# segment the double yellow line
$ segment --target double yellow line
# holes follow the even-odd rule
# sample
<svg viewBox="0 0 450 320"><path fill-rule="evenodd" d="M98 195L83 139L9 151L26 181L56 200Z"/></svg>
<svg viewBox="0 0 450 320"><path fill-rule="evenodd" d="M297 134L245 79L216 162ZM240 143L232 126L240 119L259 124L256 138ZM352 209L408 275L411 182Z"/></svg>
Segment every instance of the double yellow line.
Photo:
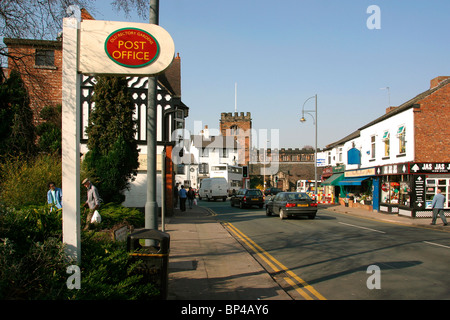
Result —
<svg viewBox="0 0 450 320"><path fill-rule="evenodd" d="M327 300L311 286L289 269L254 242L233 225L231 223L223 222L223 225L238 238L270 267L275 273L279 273L283 272L288 276L283 279L304 298L307 300Z"/></svg>

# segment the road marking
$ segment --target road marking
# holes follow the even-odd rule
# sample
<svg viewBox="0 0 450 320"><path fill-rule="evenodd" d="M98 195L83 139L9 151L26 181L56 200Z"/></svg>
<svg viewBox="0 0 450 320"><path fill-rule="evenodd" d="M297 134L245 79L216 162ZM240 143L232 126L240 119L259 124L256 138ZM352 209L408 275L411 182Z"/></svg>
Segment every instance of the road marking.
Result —
<svg viewBox="0 0 450 320"><path fill-rule="evenodd" d="M372 231L385 234L386 232L381 231L365 227L349 224L341 222L337 222L344 225L355 227L358 228Z"/></svg>
<svg viewBox="0 0 450 320"><path fill-rule="evenodd" d="M431 242L426 241L422 241L425 243L436 246L443 247L449 249L450 249L450 247L448 246L443 245Z"/></svg>
<svg viewBox="0 0 450 320"><path fill-rule="evenodd" d="M286 282L290 285L304 298L310 300L314 300L309 294L305 292L307 290L314 296L318 299L323 300L327 299L305 281L302 279L276 259L258 245L233 225L231 223L223 222L224 226L230 230L234 234L242 241L264 261L270 266L275 273L282 271L286 273L290 278L286 277L283 279L290 279ZM292 280L296 280L303 287L300 287Z"/></svg>

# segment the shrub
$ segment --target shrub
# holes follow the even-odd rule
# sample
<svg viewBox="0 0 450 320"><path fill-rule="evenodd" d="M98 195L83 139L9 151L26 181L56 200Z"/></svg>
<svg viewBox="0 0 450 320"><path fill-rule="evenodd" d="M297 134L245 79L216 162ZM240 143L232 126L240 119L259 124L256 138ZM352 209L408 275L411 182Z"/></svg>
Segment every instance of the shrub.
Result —
<svg viewBox="0 0 450 320"><path fill-rule="evenodd" d="M57 186L61 186L62 174L62 167L61 160L58 156L46 155L41 155L32 160L27 160L19 158L9 159L0 164L0 177L2 178L0 184L0 202L9 207L17 208L30 205L41 205L46 203L46 196L48 189L48 181L54 181Z"/></svg>

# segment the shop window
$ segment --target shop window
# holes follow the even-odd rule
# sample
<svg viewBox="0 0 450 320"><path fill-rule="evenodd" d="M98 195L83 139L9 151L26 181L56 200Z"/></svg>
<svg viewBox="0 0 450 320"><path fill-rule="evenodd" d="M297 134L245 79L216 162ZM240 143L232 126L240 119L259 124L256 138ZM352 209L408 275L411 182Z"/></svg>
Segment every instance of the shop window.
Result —
<svg viewBox="0 0 450 320"><path fill-rule="evenodd" d="M389 131L385 131L383 135L384 149L384 157L389 157L390 155L390 135Z"/></svg>
<svg viewBox="0 0 450 320"><path fill-rule="evenodd" d="M411 184L407 176L402 175L400 176L386 176L382 178L381 193L381 202L386 204L410 206Z"/></svg>
<svg viewBox="0 0 450 320"><path fill-rule="evenodd" d="M399 154L404 154L406 151L406 139L405 130L405 126L400 126L398 130L398 135L397 133L399 144Z"/></svg>

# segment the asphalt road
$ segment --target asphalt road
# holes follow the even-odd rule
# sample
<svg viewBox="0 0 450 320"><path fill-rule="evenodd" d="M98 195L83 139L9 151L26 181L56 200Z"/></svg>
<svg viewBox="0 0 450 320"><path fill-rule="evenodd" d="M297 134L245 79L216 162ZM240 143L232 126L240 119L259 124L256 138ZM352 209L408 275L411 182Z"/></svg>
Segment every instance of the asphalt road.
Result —
<svg viewBox="0 0 450 320"><path fill-rule="evenodd" d="M231 207L229 201L206 202L202 200L199 205L210 208L224 225L294 299L319 299L336 300L357 299L410 300L414 299L429 300L450 299L450 237L449 233L348 216L320 208L316 219L294 218L283 220L276 216L267 217L264 210L256 207L245 209Z"/></svg>

